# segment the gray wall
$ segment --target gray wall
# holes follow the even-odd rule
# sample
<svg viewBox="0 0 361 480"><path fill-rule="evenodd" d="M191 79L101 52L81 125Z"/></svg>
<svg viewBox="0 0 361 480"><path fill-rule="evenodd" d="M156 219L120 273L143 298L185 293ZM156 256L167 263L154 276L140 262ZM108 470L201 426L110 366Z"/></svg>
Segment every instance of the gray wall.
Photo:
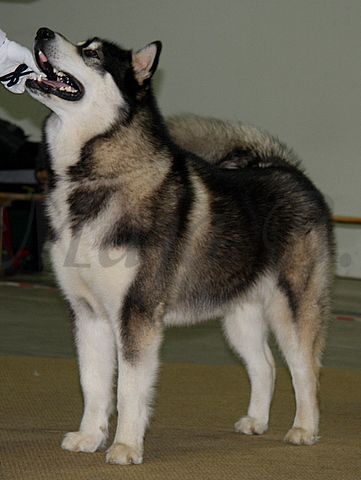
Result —
<svg viewBox="0 0 361 480"><path fill-rule="evenodd" d="M361 84L360 80L361 0L120 0L72 0L8 1L0 1L0 25L11 38L30 46L36 29L40 26L48 26L78 41L96 35L116 41L129 48L137 48L152 40L161 39L164 46L156 85L161 108L165 114L189 111L201 114L252 122L269 130L291 145L303 159L310 176L327 196L337 214L361 215L360 179L361 175L361 137L360 124ZM39 129L46 110L28 97L11 95L2 89L0 93L0 116L17 122L35 139L39 138ZM338 228L338 273L345 275L361 277L361 229Z"/></svg>

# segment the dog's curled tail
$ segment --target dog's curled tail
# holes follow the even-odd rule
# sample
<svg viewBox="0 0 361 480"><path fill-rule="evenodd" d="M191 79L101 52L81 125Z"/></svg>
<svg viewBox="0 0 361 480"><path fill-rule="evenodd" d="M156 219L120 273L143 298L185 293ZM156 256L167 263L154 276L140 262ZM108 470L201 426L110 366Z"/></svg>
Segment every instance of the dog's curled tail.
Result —
<svg viewBox="0 0 361 480"><path fill-rule="evenodd" d="M170 133L176 144L185 149L201 157L211 163L216 164L224 168L240 168L252 165L262 167L278 164L289 164L295 166L299 166L300 161L292 150L268 132L249 124L199 116L191 114L182 114L167 118L167 125Z"/></svg>

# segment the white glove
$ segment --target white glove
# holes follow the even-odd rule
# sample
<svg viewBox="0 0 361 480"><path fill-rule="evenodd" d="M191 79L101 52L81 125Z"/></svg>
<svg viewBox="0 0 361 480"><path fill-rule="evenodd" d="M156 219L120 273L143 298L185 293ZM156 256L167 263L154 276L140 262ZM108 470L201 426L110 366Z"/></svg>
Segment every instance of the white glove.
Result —
<svg viewBox="0 0 361 480"><path fill-rule="evenodd" d="M14 93L23 93L25 90L25 82L27 78L36 78L39 70L35 63L31 52L25 47L13 41L9 41L0 29L0 80L4 86ZM28 66L28 68L22 67L19 66L24 64Z"/></svg>

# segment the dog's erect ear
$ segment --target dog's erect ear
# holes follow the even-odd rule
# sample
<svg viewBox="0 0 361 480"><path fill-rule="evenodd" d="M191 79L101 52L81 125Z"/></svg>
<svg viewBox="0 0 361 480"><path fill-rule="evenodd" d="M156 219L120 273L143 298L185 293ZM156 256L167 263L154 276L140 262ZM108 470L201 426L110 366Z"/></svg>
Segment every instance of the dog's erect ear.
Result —
<svg viewBox="0 0 361 480"><path fill-rule="evenodd" d="M155 71L157 67L162 47L161 41L156 41L147 45L141 49L136 52L132 52L132 63L135 77L139 85L143 85L145 81L151 78Z"/></svg>

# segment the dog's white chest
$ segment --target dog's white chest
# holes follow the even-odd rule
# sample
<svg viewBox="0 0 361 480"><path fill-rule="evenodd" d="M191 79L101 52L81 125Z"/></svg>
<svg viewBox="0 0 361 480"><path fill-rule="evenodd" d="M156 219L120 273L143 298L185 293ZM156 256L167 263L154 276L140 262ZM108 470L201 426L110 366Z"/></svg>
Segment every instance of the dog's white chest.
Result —
<svg viewBox="0 0 361 480"><path fill-rule="evenodd" d="M91 231L91 227L83 229L78 235L72 235L70 228L66 227L62 231L61 235L54 244L51 252L53 264L63 291L70 302L81 299L85 300L99 315L113 316L118 312L123 299L137 272L138 262L137 252L130 248L101 248L97 246L95 234Z"/></svg>

